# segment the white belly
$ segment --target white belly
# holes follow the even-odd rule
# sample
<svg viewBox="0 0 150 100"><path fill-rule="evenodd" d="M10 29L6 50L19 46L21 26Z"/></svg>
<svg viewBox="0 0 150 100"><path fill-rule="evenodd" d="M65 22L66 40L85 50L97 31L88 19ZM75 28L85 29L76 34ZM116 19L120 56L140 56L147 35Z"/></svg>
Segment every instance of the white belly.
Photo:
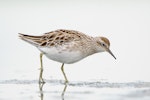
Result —
<svg viewBox="0 0 150 100"><path fill-rule="evenodd" d="M66 64L74 63L84 58L84 55L83 57L82 52L78 51L74 51L76 50L72 51L62 48L57 48L53 47L49 48L45 47L41 47L43 48L38 48L39 50L45 54L45 56L49 57L48 58L53 60L56 61L63 63L68 63Z"/></svg>

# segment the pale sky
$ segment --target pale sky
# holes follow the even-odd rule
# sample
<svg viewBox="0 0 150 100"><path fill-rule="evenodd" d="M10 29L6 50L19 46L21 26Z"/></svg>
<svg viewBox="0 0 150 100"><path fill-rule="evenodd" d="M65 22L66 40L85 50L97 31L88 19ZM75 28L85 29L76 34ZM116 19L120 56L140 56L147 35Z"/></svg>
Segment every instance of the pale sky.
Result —
<svg viewBox="0 0 150 100"><path fill-rule="evenodd" d="M80 31L88 35L93 36L104 36L110 39L111 44L110 48L114 54L118 58L116 60L106 52L93 55L86 58L77 63L65 65L65 71L67 75L69 80L77 81L78 80L98 80L105 79L111 81L150 81L150 44L150 0L84 0L83 1L77 0L72 1L70 0L65 0L61 1L55 0L32 0L28 1L14 0L0 0L0 35L1 33L0 45L1 49L0 50L1 54L0 61L0 80L15 79L38 79L39 73L38 69L40 66L39 57L39 53L38 49L27 43L26 43L18 38L18 33L30 34L35 35L40 35L46 32L52 31L58 29L71 29ZM60 68L61 64L57 62L48 59L44 56L44 77L47 79L63 79L63 77Z"/></svg>

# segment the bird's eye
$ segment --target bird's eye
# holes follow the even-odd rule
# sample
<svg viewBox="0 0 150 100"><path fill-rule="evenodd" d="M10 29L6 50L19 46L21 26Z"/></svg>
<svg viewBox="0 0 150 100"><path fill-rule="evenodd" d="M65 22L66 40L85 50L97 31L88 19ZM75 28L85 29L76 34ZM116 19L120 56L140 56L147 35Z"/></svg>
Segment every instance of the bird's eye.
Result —
<svg viewBox="0 0 150 100"><path fill-rule="evenodd" d="M100 44L104 47L105 47L105 44L104 43Z"/></svg>

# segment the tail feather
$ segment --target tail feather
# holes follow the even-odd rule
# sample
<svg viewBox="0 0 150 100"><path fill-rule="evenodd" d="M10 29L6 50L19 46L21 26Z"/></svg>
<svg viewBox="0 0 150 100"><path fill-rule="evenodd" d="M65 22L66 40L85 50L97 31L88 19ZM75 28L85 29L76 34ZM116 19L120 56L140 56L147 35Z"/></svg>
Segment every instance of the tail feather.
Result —
<svg viewBox="0 0 150 100"><path fill-rule="evenodd" d="M39 46L37 45L41 44L41 40L40 42L41 36L36 36L28 35L20 33L19 32L19 37L23 40L35 46Z"/></svg>

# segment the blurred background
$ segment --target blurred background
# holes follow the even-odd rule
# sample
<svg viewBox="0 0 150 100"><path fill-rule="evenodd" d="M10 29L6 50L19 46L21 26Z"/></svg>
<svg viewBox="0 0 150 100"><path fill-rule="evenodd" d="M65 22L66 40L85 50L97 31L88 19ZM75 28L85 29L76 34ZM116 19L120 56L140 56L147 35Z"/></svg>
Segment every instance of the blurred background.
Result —
<svg viewBox="0 0 150 100"><path fill-rule="evenodd" d="M114 54L117 58L117 60L107 53L99 53L88 57L79 62L72 64L65 64L65 71L70 81L79 81L96 80L94 81L106 80L115 82L144 81L150 81L150 44L150 0L84 0L62 0L64 1L56 0L0 0L0 50L1 54L0 59L0 80L8 80L12 79L25 80L34 80L38 79L39 73L40 64L39 55L40 53L38 49L27 43L19 39L18 34L19 33L34 35L40 35L46 32L52 31L58 29L68 29L77 30L91 36L105 36L110 40L111 44L110 48ZM48 59L44 56L44 78L49 80L56 79L64 79L60 69L61 64L57 62Z"/></svg>

